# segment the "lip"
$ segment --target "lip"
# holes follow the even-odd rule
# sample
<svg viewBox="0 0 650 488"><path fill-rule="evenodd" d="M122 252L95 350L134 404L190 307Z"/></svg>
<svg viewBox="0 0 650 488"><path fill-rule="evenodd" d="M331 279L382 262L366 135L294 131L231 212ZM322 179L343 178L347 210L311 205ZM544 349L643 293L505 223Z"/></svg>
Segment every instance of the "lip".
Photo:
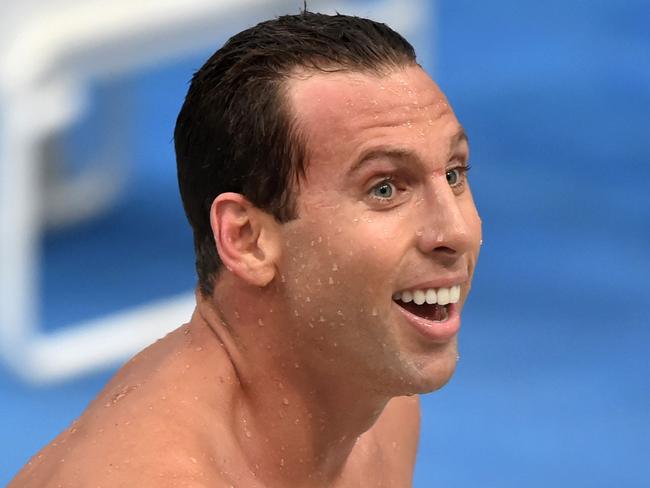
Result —
<svg viewBox="0 0 650 488"><path fill-rule="evenodd" d="M453 339L459 331L461 323L459 310L455 304L450 304L449 311L449 315L447 320L443 322L431 321L413 314L396 303L394 301L393 304L405 318L410 325L422 336L431 342L442 344L447 343Z"/></svg>
<svg viewBox="0 0 650 488"><path fill-rule="evenodd" d="M436 289L441 288L449 288L456 285L460 285L462 287L468 280L468 276L461 276L453 278L439 279L431 281L424 282L400 289L398 292L408 291L420 289L427 289L432 288Z"/></svg>

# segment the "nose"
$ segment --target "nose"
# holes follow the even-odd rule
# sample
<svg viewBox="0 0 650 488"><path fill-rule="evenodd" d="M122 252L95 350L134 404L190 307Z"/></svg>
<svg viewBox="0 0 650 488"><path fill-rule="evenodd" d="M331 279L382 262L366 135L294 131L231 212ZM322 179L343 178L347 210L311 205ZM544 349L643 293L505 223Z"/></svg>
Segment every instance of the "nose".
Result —
<svg viewBox="0 0 650 488"><path fill-rule="evenodd" d="M471 222L471 218L478 218L474 204L470 194L460 196L455 194L452 188L444 180L444 185L437 185L426 200L428 204L422 206L426 214L422 220L423 225L417 230L418 242L418 248L423 254L433 255L444 264L452 264L460 257L472 249L473 241Z"/></svg>

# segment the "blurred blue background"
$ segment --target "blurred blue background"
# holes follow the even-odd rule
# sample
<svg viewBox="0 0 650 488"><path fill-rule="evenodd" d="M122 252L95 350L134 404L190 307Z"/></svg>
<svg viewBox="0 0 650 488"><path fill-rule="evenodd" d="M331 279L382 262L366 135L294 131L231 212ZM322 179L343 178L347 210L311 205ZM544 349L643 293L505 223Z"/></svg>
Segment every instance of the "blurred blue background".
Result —
<svg viewBox="0 0 650 488"><path fill-rule="evenodd" d="M447 95L471 138L472 189L484 222L484 244L472 295L465 312L458 371L447 388L423 398L423 427L415 481L415 487L650 487L650 392L648 287L650 272L650 2L644 0L548 0L544 2L441 0L427 47L435 53L435 62L424 62ZM93 86L93 110L64 143L70 154L83 154L98 136L87 128L116 87L128 95L132 111L129 146L133 163L126 191L117 206L90 222L46 235L42 254L41 306L46 329L53 330L72 319L81 320L144 301L192 289L194 281L191 238L177 195L172 139L174 121L191 75L210 53L112 80L110 86ZM106 371L49 386L35 387L23 383L8 368L0 367L0 484L7 483L24 462L76 418L115 370ZM233 32L224 32L215 38L215 49Z"/></svg>

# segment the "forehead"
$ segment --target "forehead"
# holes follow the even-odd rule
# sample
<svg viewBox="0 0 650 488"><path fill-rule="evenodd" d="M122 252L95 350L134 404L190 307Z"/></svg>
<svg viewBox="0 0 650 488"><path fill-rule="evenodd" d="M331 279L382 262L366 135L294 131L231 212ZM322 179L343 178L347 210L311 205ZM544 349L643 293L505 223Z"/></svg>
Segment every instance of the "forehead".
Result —
<svg viewBox="0 0 650 488"><path fill-rule="evenodd" d="M308 160L307 171L314 164L335 164L339 167L373 145L410 146L410 149L425 151L448 145L448 139L458 132L460 127L444 95L430 77L418 65L393 70L383 74L352 72L322 73L300 73L290 79L287 86L290 109L306 142Z"/></svg>

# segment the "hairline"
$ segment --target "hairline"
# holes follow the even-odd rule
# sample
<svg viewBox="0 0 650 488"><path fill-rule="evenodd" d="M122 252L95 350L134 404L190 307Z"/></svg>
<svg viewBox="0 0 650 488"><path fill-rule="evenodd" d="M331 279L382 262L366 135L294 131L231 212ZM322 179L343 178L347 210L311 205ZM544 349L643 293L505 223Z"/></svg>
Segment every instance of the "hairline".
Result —
<svg viewBox="0 0 650 488"><path fill-rule="evenodd" d="M292 146L293 151L297 151L302 157L302 161L296 161L288 185L288 204L294 208L290 220L297 218L295 205L300 183L305 177L309 160L308 143L304 124L300 119L300 113L296 108L290 93L291 85L298 82L305 81L315 76L330 76L353 74L360 74L383 78L399 70L412 67L422 68L418 62L405 59L403 63L388 61L375 65L359 66L348 66L343 63L329 63L319 66L297 65L289 69L285 75L281 77L277 90L277 95L281 104L282 116L287 118L288 128L287 143ZM296 143L300 147L293 147Z"/></svg>

